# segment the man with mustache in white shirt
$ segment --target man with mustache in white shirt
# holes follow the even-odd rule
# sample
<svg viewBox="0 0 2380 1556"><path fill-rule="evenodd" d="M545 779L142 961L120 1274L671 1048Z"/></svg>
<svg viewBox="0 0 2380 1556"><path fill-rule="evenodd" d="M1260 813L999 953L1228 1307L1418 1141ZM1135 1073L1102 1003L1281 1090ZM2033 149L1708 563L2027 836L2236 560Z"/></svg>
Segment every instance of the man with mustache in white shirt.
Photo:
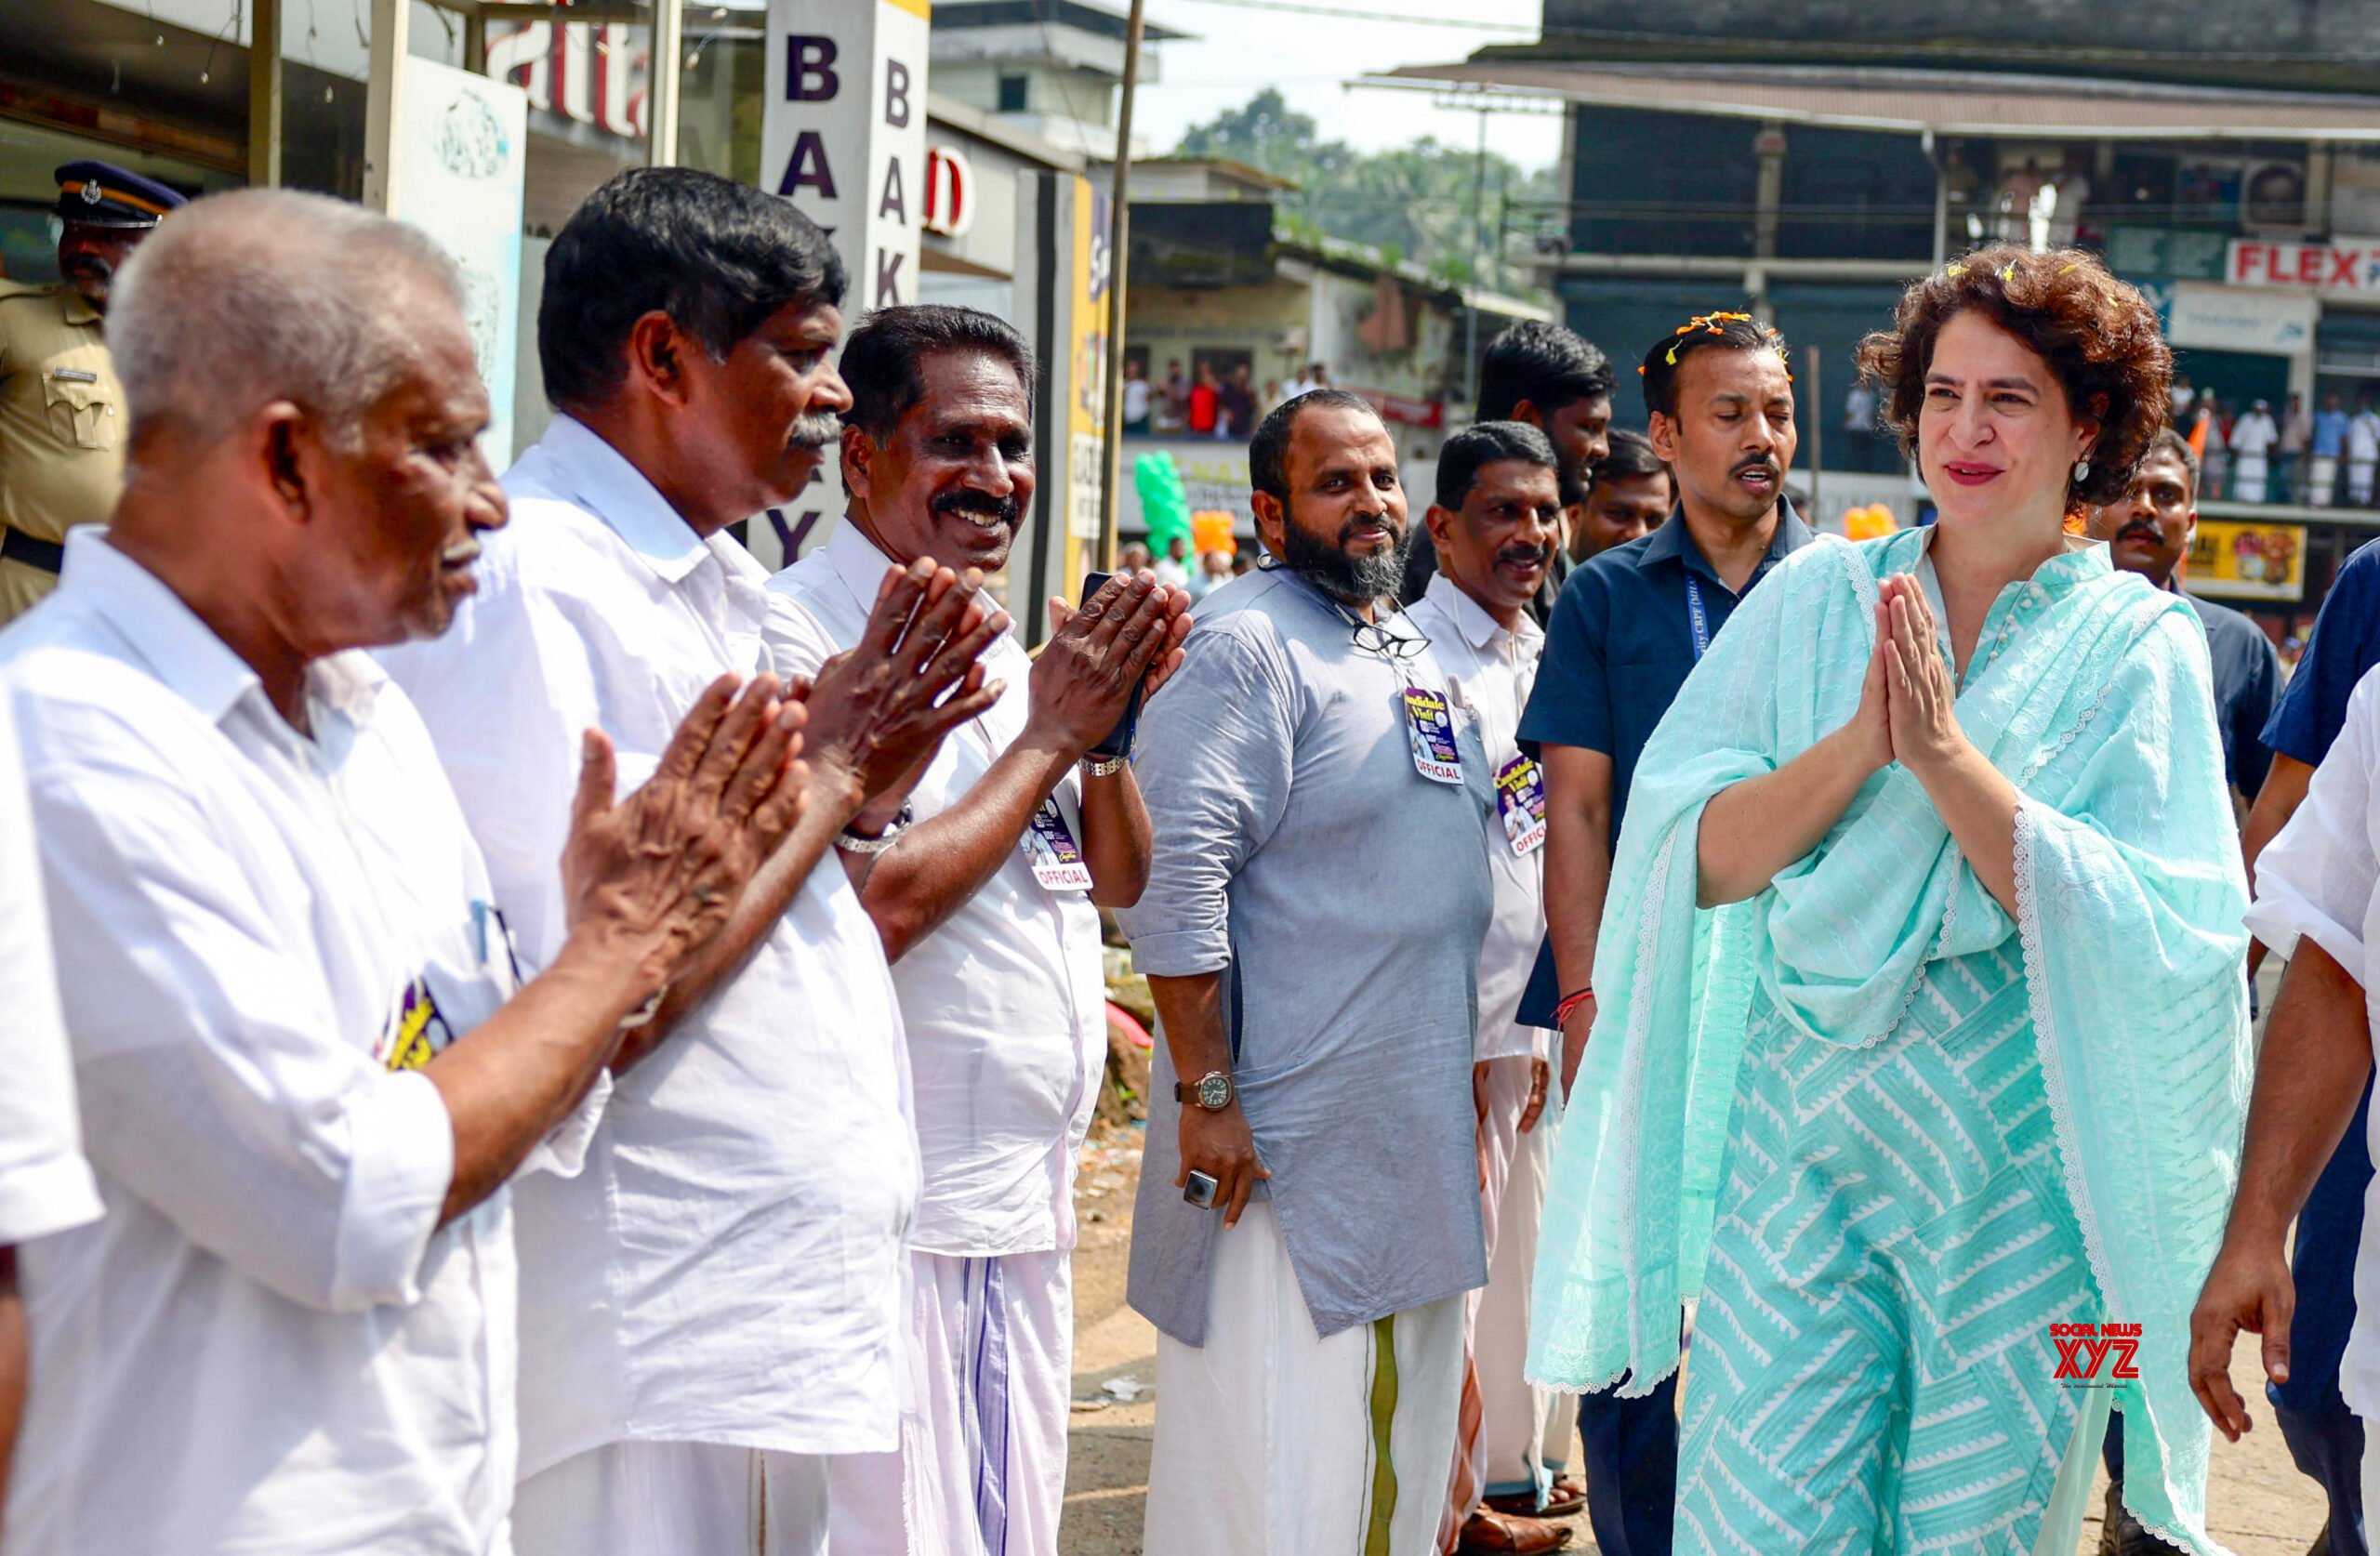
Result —
<svg viewBox="0 0 2380 1556"><path fill-rule="evenodd" d="M846 844L866 872L861 896L891 957L912 1062L924 1188L911 1245L913 1410L904 1416L899 1451L838 1460L832 1485L834 1549L883 1556L1054 1556L1064 1487L1070 1383L1074 1164L1104 1074L1106 1025L1098 909L1135 902L1146 875L1151 827L1126 757L1091 758L1090 748L1117 728L1136 684L1163 680L1189 627L1186 594L1142 575L1115 578L1057 627L1037 661L1004 635L983 656L1001 697L950 737L915 777L910 824L892 841ZM890 564L1000 573L1034 490L1031 352L1011 325L978 310L926 305L877 310L852 336L840 365L851 398L840 457L851 510L821 547L771 581L768 639L776 665L800 675L858 642L871 584Z"/></svg>

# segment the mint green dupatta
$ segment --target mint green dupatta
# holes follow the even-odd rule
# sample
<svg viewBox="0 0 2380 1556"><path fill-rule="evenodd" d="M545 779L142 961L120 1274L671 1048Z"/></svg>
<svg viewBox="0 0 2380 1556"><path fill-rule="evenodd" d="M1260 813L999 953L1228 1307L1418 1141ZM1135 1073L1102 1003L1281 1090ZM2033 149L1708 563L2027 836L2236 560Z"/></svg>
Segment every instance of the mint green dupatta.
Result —
<svg viewBox="0 0 2380 1556"><path fill-rule="evenodd" d="M1919 530L1857 546L1824 541L1793 555L1748 597L1686 683L1641 758L1611 880L1594 972L1600 1012L1559 1135L1536 1281L1529 1375L1560 1387L1645 1393L1677 1366L1680 1305L1699 1293L1724 1167L1728 1114L1754 979L1807 1037L1855 1046L1890 1035L1933 961L1991 948L2020 933L2040 1062L2057 1126L2061 1167L2109 1322L2140 1323L2139 1383L2127 1388L2127 1499L2143 1521L2203 1551L2203 1485L2210 1428L2187 1386L2188 1314L2218 1241L2236 1176L2251 1062L2243 974L2245 891L2223 771L2203 635L2187 603L2110 569L2100 547L2056 558L1996 605L1956 705L1963 730L2017 787L2017 923L1980 887L1917 781L1897 766L1872 778L1821 845L1750 903L1696 910L1696 842L1702 806L1722 788L1781 766L1851 717L1871 645L1878 579L1916 567L1928 536Z"/></svg>

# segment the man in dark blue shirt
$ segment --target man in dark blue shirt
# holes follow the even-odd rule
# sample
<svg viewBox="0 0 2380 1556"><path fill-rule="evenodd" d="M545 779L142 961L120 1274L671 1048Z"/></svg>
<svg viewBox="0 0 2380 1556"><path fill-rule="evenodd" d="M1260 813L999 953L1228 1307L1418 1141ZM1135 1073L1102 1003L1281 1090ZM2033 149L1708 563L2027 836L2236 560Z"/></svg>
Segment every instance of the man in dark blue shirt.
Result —
<svg viewBox="0 0 2380 1556"><path fill-rule="evenodd" d="M2324 1486L2331 1510L2328 1531L2333 1556L2366 1556L2360 1476L2365 1437L2360 1421L2342 1400L2338 1371L2354 1316L2353 1272L2362 1236L2364 1195L2374 1172L2366 1135L2373 1091L2368 1082L2357 1114L2297 1219L2292 1261L2296 1300L2290 1325L2290 1374L2286 1383L2267 1385L2279 1425L2299 1470ZM2354 551L2335 575L2305 653L2262 734L2273 758L2242 835L2250 867L2303 801L2314 770L2324 759L2342 727L2352 689L2380 659L2380 540Z"/></svg>
<svg viewBox="0 0 2380 1556"><path fill-rule="evenodd" d="M2108 543L2112 565L2141 575L2160 588L2180 592L2175 575L2197 522L2198 458L2182 437L2169 427L2153 441L2122 499L2091 509L2087 524L2091 537ZM2262 732L2280 697L2281 679L2278 655L2266 633L2241 613L2185 593L2201 620L2208 640L2226 771L2241 805L2256 798L2272 761Z"/></svg>
<svg viewBox="0 0 2380 1556"><path fill-rule="evenodd" d="M1688 674L1745 593L1786 554L1813 539L1783 497L1783 479L1798 445L1782 338L1743 314L1719 314L1697 319L1647 351L1642 369L1652 445L1675 474L1680 508L1654 534L1601 553L1573 573L1554 613L1539 673L1519 732L1522 747L1540 761L1547 791L1549 835L1542 851L1549 940L1519 1013L1523 1022L1563 1030L1563 1084L1572 1080L1594 1015L1590 979L1615 844L1639 754ZM1674 1375L1644 1398L1623 1399L1609 1391L1582 1396L1580 1418L1593 1534L1606 1556L1669 1556L1675 1494Z"/></svg>

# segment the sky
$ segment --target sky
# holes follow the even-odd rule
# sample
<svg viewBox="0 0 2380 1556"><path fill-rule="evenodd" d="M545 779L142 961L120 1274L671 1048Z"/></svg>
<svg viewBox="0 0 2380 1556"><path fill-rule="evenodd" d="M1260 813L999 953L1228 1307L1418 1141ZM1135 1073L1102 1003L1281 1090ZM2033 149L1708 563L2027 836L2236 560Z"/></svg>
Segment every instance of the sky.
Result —
<svg viewBox="0 0 2380 1556"><path fill-rule="evenodd" d="M1146 0L1148 20L1196 36L1157 46L1158 81L1143 83L1136 110L1135 135L1159 152L1171 150L1185 128L1243 103L1265 86L1278 86L1292 108L1316 117L1321 136L1369 151L1384 150L1426 135L1466 148L1477 145L1479 113L1435 107L1429 93L1346 86L1354 78L1403 65L1456 62L1484 45L1531 42L1541 15L1541 0L1465 0L1463 14L1495 28L1352 20L1207 0ZM1488 145L1524 166L1551 166L1556 159L1561 119L1553 113L1489 114ZM1294 0L1310 8L1426 15L1417 0Z"/></svg>

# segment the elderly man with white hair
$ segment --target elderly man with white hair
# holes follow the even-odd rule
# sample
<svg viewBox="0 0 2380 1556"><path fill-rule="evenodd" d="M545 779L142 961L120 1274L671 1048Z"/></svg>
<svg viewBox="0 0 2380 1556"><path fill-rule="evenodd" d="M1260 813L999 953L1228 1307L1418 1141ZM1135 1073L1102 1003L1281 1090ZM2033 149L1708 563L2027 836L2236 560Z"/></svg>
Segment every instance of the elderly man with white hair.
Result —
<svg viewBox="0 0 2380 1556"><path fill-rule="evenodd" d="M128 485L110 528L70 536L60 588L0 637L0 699L19 728L86 1140L106 1215L20 1249L33 1373L6 1521L7 1556L507 1551L514 1453L515 1270L507 1180L526 1165L571 1170L600 1072L641 1011L700 956L805 803L798 710L769 678L713 683L639 789L615 800L613 746L589 731L562 847L569 932L539 978L521 985L484 870L418 717L360 648L440 632L471 586L478 537L507 512L474 442L489 419L453 267L424 236L355 206L261 190L201 200L165 224L121 273L108 327L131 408Z"/></svg>

